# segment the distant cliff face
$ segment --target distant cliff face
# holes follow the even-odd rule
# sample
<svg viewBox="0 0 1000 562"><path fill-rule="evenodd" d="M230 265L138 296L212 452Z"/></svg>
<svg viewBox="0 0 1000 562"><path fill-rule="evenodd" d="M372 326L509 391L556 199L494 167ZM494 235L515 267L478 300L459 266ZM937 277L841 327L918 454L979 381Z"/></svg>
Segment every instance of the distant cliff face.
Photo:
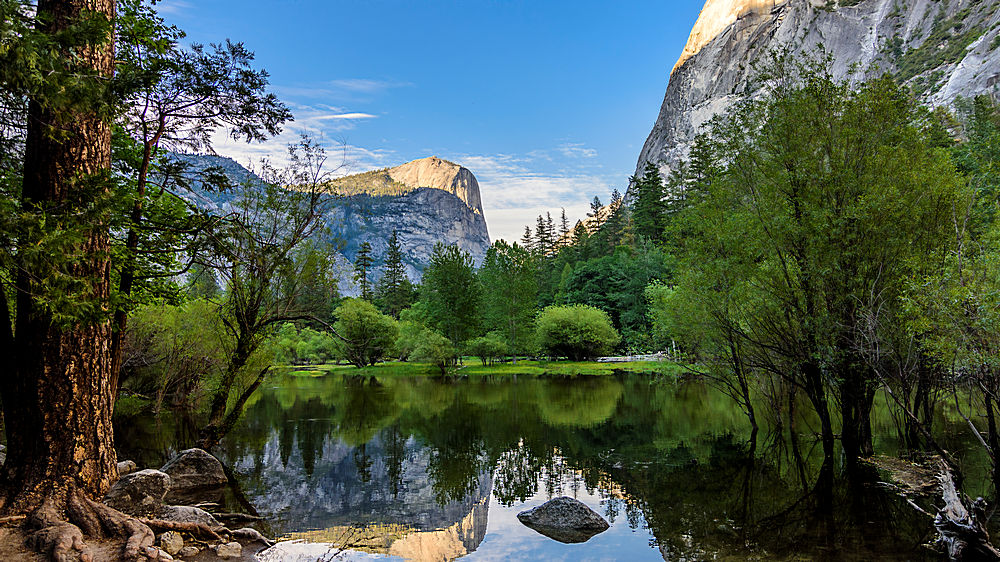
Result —
<svg viewBox="0 0 1000 562"><path fill-rule="evenodd" d="M352 263L363 242L369 242L377 271L383 263L391 233L396 230L400 241L408 274L412 280L419 281L436 243L454 244L471 255L479 264L490 244L487 224L483 213L478 182L471 171L456 164L434 157L417 160L394 168L372 171L336 179L330 183L329 190L342 196L334 201L325 219L335 241L342 244L342 255ZM230 159L216 156L180 155L195 167L219 167L237 184L253 177L252 173ZM224 206L231 197L195 190L193 195L202 207Z"/></svg>
<svg viewBox="0 0 1000 562"><path fill-rule="evenodd" d="M640 176L647 161L655 162L665 172L686 157L695 136L710 118L726 109L740 97L755 95L750 86L754 62L779 49L788 49L795 55L814 53L821 44L834 59L833 72L838 79L865 79L888 72L912 87L924 101L934 105L949 105L959 96L968 97L984 93L999 93L1000 75L1000 0L708 0L671 75L658 117L637 161L636 175Z"/></svg>

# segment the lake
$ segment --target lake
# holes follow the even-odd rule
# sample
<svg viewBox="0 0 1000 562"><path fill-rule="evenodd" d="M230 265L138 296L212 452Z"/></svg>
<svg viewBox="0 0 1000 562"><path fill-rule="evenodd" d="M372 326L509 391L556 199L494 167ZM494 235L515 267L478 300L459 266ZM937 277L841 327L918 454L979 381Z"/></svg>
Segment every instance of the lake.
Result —
<svg viewBox="0 0 1000 562"><path fill-rule="evenodd" d="M936 560L935 554L920 545L933 538L931 522L878 481L874 469L847 472L837 465L831 478L820 477L822 450L815 436L818 424L806 417L796 420L794 430L767 422L753 441L746 417L726 396L699 382L678 382L672 378L631 375L568 378L506 377L449 380L432 377L358 377L332 374L320 376L277 376L251 400L240 424L215 452L234 472L241 487L218 499L230 510L254 510L266 519L265 534L302 541L274 554L273 560L349 560L383 559L466 560ZM192 440L197 425L186 416L167 414L119 419L115 428L121 456L153 468ZM584 543L562 544L521 525L515 515L561 494L577 498L606 518L612 527ZM934 431L963 464L971 492L987 493L986 461L964 426L942 409ZM880 397L874 417L875 445L880 454L898 454L896 423Z"/></svg>

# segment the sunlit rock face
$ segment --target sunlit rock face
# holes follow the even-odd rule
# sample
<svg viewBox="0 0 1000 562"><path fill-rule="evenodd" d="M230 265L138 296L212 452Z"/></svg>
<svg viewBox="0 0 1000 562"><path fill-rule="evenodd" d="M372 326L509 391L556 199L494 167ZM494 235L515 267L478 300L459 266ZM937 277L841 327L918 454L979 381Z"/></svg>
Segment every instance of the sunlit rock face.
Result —
<svg viewBox="0 0 1000 562"><path fill-rule="evenodd" d="M1000 30L1000 0L815 0L708 0L685 48L672 71L660 112L637 160L636 175L640 177L647 161L655 162L665 175L687 156L695 136L709 119L730 107L739 98L760 93L750 81L756 74L753 66L778 49L788 49L794 57L815 52L822 45L832 58L835 78L857 80L878 76L887 72L914 88L922 100L934 105L951 105L958 96L968 97L983 93L1000 93L1000 51L995 40Z"/></svg>
<svg viewBox="0 0 1000 562"><path fill-rule="evenodd" d="M436 243L453 244L471 255L475 263L480 263L490 245L488 228L482 207L478 181L469 169L436 157L429 157L394 167L340 178L330 183L329 190L342 196L332 201L322 222L329 228L329 238L339 246L345 262L353 262L362 244L368 242L371 246L376 271L370 280L377 281L388 247L388 242L393 231L397 232L402 249L404 265L411 280L419 281ZM256 177L245 168L229 158L207 155L179 155L195 168L216 167L222 169L235 185ZM203 190L196 187L192 195L199 206L225 212L234 195ZM351 287L344 287L345 293L355 294Z"/></svg>

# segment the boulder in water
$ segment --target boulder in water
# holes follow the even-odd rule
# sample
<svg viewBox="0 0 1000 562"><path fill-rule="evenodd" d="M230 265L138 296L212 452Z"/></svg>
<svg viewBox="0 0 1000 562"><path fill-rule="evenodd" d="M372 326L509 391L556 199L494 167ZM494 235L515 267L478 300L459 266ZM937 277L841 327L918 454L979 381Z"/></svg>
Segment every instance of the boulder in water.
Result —
<svg viewBox="0 0 1000 562"><path fill-rule="evenodd" d="M572 498L563 496L555 498L535 508L520 513L516 516L524 525L554 540L565 543L581 543L602 532L609 528L609 524L598 514L581 502Z"/></svg>

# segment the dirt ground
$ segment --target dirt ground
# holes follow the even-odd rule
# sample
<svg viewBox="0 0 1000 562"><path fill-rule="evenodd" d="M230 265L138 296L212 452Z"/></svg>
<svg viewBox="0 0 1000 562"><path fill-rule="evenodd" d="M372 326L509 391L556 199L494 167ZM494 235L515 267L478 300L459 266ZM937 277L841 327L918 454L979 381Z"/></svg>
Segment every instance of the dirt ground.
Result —
<svg viewBox="0 0 1000 562"><path fill-rule="evenodd" d="M0 562L48 562L46 558L28 549L25 544L26 538L20 528L12 527L0 527ZM96 562L117 562L123 545L122 541L96 541L92 539L85 539L94 553ZM257 544L244 545L242 558L235 562L256 562L255 554L264 549L263 545ZM210 551L201 551L197 557L176 560L188 560L196 562L216 562L221 560ZM233 562L231 558L229 562Z"/></svg>

